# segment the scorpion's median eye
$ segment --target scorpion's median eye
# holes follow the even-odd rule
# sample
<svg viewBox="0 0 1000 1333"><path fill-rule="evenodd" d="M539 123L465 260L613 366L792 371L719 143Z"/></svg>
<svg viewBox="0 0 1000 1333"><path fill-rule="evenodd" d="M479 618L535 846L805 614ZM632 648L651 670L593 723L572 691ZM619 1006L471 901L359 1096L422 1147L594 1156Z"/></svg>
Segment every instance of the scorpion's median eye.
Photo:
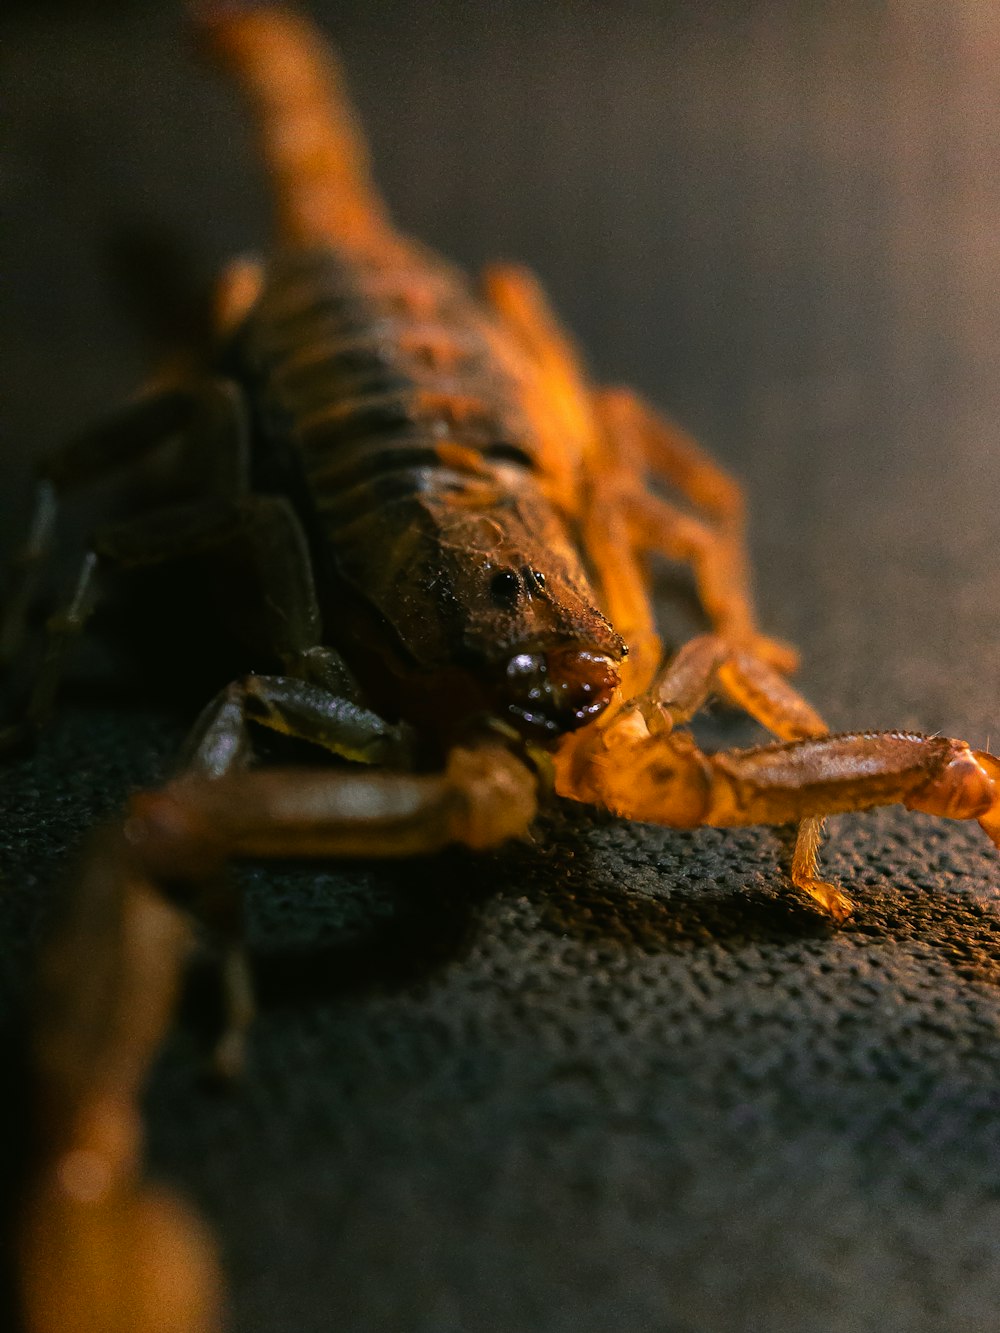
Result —
<svg viewBox="0 0 1000 1333"><path fill-rule="evenodd" d="M499 605L508 606L513 605L517 600L521 590L520 582L516 573L511 570L502 570L493 576L490 585L490 594L494 602Z"/></svg>
<svg viewBox="0 0 1000 1333"><path fill-rule="evenodd" d="M529 568L525 568L524 574L526 583L530 591L531 590L541 591L545 588L546 580L544 573L538 570Z"/></svg>

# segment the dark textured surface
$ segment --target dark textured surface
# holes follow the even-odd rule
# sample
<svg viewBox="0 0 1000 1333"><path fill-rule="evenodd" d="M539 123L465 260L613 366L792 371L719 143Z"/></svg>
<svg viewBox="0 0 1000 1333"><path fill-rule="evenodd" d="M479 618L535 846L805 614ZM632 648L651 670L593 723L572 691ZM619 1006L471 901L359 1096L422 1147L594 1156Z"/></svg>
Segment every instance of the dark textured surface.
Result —
<svg viewBox="0 0 1000 1333"><path fill-rule="evenodd" d="M997 858L975 829L890 812L838 822L826 862L860 900L854 923L837 932L785 893L776 832L674 834L568 810L541 825L536 844L478 860L457 855L420 866L247 874L262 1006L249 1080L236 1098L212 1097L197 1083L197 1032L182 1028L149 1096L154 1166L195 1194L226 1245L236 1333L374 1329L416 1333L792 1330L986 1331L1000 1326L1000 902ZM498 254L525 258L542 273L601 377L633 381L696 430L747 482L765 624L804 647L803 687L836 726L898 725L989 740L1000 701L999 182L996 58L1000 18L983 4L807 5L534 4L490 5L315 5L343 46L388 193L405 225L472 265ZM4 530L24 508L26 460L122 397L142 371L144 351L108 292L108 237L150 219L188 241L203 273L266 234L260 182L233 102L192 66L171 14L119 3L81 23L58 5L16 9L4 24L9 112L3 132L3 270L12 277L2 325ZM34 761L2 773L3 1003L20 993L29 943L68 848L130 788L157 779L208 681L143 685L125 656L99 652L82 661L68 708Z"/></svg>

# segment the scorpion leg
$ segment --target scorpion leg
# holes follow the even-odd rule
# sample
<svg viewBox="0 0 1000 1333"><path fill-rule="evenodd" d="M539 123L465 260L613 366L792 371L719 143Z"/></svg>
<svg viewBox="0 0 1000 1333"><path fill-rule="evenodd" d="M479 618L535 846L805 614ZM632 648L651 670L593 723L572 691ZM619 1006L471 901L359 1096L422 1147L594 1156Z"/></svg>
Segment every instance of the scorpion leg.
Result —
<svg viewBox="0 0 1000 1333"><path fill-rule="evenodd" d="M826 736L830 729L810 704L774 669L743 651L732 649L719 637L705 634L686 644L662 672L651 694L668 717L667 730L690 720L715 688L782 740L788 741ZM799 822L790 869L793 884L814 899L837 920L845 920L854 907L851 901L835 884L822 880L818 873L818 855L824 822L821 816L808 816Z"/></svg>
<svg viewBox="0 0 1000 1333"><path fill-rule="evenodd" d="M719 483L695 471L698 482L694 492L706 508L708 500L728 515L725 522L714 526L682 511L644 489L643 474L647 439L655 432L656 420L633 394L619 391L603 391L596 396L595 407L613 458L619 461L619 472L609 486L619 506L626 514L635 548L691 563L694 571L700 598L715 631L731 642L746 647L784 673L795 669L798 654L788 645L764 635L757 628L749 587L748 561L743 538L740 511Z"/></svg>
<svg viewBox="0 0 1000 1333"><path fill-rule="evenodd" d="M541 370L552 397L553 408L564 416L566 424L575 423L577 436L591 431L589 396L579 359L568 336L551 306L538 279L527 267L511 264L497 264L486 269L483 280L486 297L522 349Z"/></svg>
<svg viewBox="0 0 1000 1333"><path fill-rule="evenodd" d="M540 472L551 500L565 513L574 514L579 507L579 463L595 452L597 437L590 392L573 345L552 308L538 279L524 266L505 264L489 266L482 277L486 298L499 317L504 331L513 339L522 355L512 372L523 381L525 362L535 373L522 384L538 435L540 447ZM502 344L494 349L502 361L506 360Z"/></svg>
<svg viewBox="0 0 1000 1333"><path fill-rule="evenodd" d="M218 1277L214 1248L201 1227L174 1198L142 1181L140 1101L146 1077L171 1017L190 934L186 916L174 905L183 899L203 915L205 899L215 897L228 860L240 856L321 857L336 855L409 856L457 843L484 849L526 832L536 810L536 776L505 747L490 744L451 752L445 771L436 775L284 770L239 771L215 780L189 776L132 800L122 831L106 833L91 851L69 910L44 958L37 1050L41 1153L20 1235L24 1298L32 1333L162 1333L166 1329L205 1333L218 1327Z"/></svg>
<svg viewBox="0 0 1000 1333"><path fill-rule="evenodd" d="M99 577L107 565L160 563L213 543L232 521L232 501L247 490L249 473L248 431L239 390L227 380L216 380L195 390L170 389L145 395L103 425L69 443L45 461L30 538L15 563L21 568L0 626L0 660L20 650L25 636L25 623L43 567L51 554L59 494L84 486L135 462L176 437L188 446L179 471L189 473L205 498L154 509L132 520L100 529L81 563L75 587L47 623L42 659L21 718L0 730L0 755L30 744L50 716L72 643L79 637L100 598ZM214 443L210 451L199 447L208 435Z"/></svg>
<svg viewBox="0 0 1000 1333"><path fill-rule="evenodd" d="M37 595L40 578L51 558L57 513L57 495L52 483L44 478L38 483L27 538L12 559L7 580L8 592L0 621L0 669L8 667L21 651L26 635L27 617Z"/></svg>
<svg viewBox="0 0 1000 1333"><path fill-rule="evenodd" d="M679 650L660 672L650 692L650 697L666 716L667 730L690 721L714 691L720 693L782 740L806 739L827 734L828 728L822 718L790 683L771 666L716 634L704 634L692 639Z"/></svg>
<svg viewBox="0 0 1000 1333"><path fill-rule="evenodd" d="M264 266L260 260L250 255L244 255L231 260L223 271L216 287L214 305L214 322L217 336L221 338L231 335L242 322L258 299L264 284Z"/></svg>
<svg viewBox="0 0 1000 1333"><path fill-rule="evenodd" d="M622 690L625 697L643 694L649 688L663 659L663 647L657 631L655 612L650 594L646 570L632 540L626 509L617 503L615 497L605 493L594 495L594 503L585 504L581 519L585 550L601 585L603 605L610 619L628 646L628 655L621 665Z"/></svg>
<svg viewBox="0 0 1000 1333"><path fill-rule="evenodd" d="M192 414L194 397L190 392L174 388L144 394L112 417L63 446L42 462L27 540L13 558L7 581L8 589L0 625L0 666L6 666L18 656L27 637L26 623L41 580L54 552L53 538L57 522L60 495L86 485L149 453L183 429Z"/></svg>
<svg viewBox="0 0 1000 1333"><path fill-rule="evenodd" d="M197 407L199 395L196 388L172 386L143 393L107 419L66 443L41 462L40 469L42 478L50 482L60 494L82 488L140 459L189 427Z"/></svg>
<svg viewBox="0 0 1000 1333"><path fill-rule="evenodd" d="M407 748L403 732L356 703L313 683L292 677L251 676L226 688L205 709L183 750L179 766L181 778L222 779L245 768L253 756L248 721L317 745L354 761L375 764L405 761ZM211 1058L214 1072L227 1080L237 1076L243 1066L246 1040L254 1015L253 984L245 946L242 904L230 885L224 893L213 895L208 913L200 913L221 944L220 969L225 1019Z"/></svg>
<svg viewBox="0 0 1000 1333"><path fill-rule="evenodd" d="M52 712L59 683L73 644L83 631L97 603L98 556L92 551L87 553L81 563L72 593L47 621L44 653L24 712L18 720L0 728L0 756L10 754L30 745Z"/></svg>
<svg viewBox="0 0 1000 1333"><path fill-rule="evenodd" d="M606 412L627 422L641 445L639 464L670 484L688 501L707 515L715 519L742 540L745 517L745 504L742 488L695 440L672 421L655 410L630 388L611 388L602 391Z"/></svg>
<svg viewBox="0 0 1000 1333"><path fill-rule="evenodd" d="M1000 761L959 741L897 732L842 734L706 756L687 733L649 734L637 709L616 716L585 753L581 747L563 794L600 803L623 817L681 827L781 824L898 803L910 809L949 818L976 818L995 844L1000 846ZM850 909L846 902L834 897L822 904L839 921Z"/></svg>
<svg viewBox="0 0 1000 1333"><path fill-rule="evenodd" d="M314 744L353 762L404 767L409 759L405 734L400 726L392 726L375 713L353 701L319 686L295 677L253 675L229 685L213 700L197 723L182 760L181 769L215 778L245 765L251 750L246 726L249 720L284 735Z"/></svg>
<svg viewBox="0 0 1000 1333"><path fill-rule="evenodd" d="M292 662L317 643L321 632L304 534L291 506L283 497L249 496L236 502L212 497L157 509L139 517L99 530L82 565L77 587L65 607L49 620L44 657L22 718L0 732L0 754L30 741L50 716L71 643L79 635L98 600L97 584L100 574L110 566L132 568L161 564L205 552L230 550L244 555L258 597L250 628L261 640L262 650Z"/></svg>

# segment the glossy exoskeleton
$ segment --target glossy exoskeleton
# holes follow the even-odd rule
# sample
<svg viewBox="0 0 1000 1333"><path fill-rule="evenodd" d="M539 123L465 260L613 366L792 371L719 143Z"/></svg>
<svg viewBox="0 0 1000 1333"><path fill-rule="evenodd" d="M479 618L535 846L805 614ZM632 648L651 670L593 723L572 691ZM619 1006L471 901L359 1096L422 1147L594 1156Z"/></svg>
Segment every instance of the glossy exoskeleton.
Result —
<svg viewBox="0 0 1000 1333"><path fill-rule="evenodd" d="M5 652L18 648L62 494L171 445L198 494L96 532L73 596L49 625L49 647L25 717L2 738L8 746L27 737L49 714L66 649L85 622L106 571L204 557L233 580L218 609L247 644L247 662L271 665L228 686L198 720L173 782L133 798L124 819L97 836L42 966L42 1003L35 1042L42 1148L21 1233L26 1318L32 1332L208 1330L218 1322L218 1272L211 1243L184 1205L142 1179L139 1094L171 1014L193 918L222 931L230 1019L216 1056L225 1069L237 1067L252 1005L226 863L240 857L421 854L454 842L484 849L526 833L547 791L636 819L678 826L799 823L790 879L838 921L850 914L850 899L818 875L816 854L824 815L896 802L943 817L974 818L999 842L998 762L958 741L894 732L835 735L786 681L796 655L758 630L748 595L740 488L689 439L630 392L591 386L533 277L515 266L490 269L479 293L452 267L394 230L375 191L335 64L305 23L281 10L206 7L198 23L206 44L236 76L256 112L277 203L276 251L268 260L238 259L219 282L212 358L140 395L121 415L57 453L43 468L36 516L0 632ZM652 552L690 563L709 629L666 658L657 631L644 560ZM683 727L713 693L743 708L779 738L775 745L706 755ZM298 770L253 765L254 726L308 741L350 762Z"/></svg>

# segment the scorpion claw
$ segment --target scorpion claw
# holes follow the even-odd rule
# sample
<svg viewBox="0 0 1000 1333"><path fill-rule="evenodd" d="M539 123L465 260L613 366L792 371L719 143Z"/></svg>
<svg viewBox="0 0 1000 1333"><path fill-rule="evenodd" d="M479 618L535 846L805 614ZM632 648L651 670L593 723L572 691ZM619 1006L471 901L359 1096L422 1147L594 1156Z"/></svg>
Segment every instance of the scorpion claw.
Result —
<svg viewBox="0 0 1000 1333"><path fill-rule="evenodd" d="M975 818L996 846L1000 847L1000 760L985 752L971 750L964 742L950 742L950 751L946 761L928 784L904 802L907 807L944 818L961 819Z"/></svg>
<svg viewBox="0 0 1000 1333"><path fill-rule="evenodd" d="M994 797L993 802L989 809L978 818L979 825L997 847L1000 847L1000 784L1000 761L987 753L977 751L972 753L981 771L985 774L989 781L990 794Z"/></svg>

